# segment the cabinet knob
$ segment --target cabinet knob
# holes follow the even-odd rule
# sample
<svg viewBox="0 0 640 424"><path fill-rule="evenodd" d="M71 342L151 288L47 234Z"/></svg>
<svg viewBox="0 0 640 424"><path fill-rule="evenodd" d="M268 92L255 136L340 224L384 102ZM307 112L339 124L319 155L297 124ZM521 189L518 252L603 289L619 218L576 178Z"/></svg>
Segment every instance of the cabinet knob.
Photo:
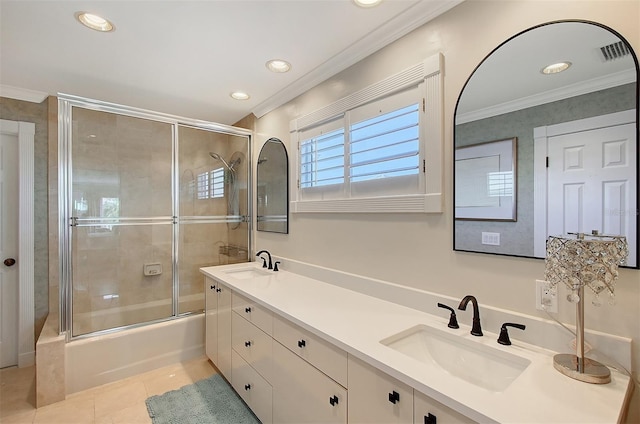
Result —
<svg viewBox="0 0 640 424"><path fill-rule="evenodd" d="M437 424L437 417L434 415L430 413L427 414L429 415L425 415L424 418L424 424Z"/></svg>
<svg viewBox="0 0 640 424"><path fill-rule="evenodd" d="M244 387L246 391L249 391L251 389L251 385L250 384L246 384Z"/></svg>
<svg viewBox="0 0 640 424"><path fill-rule="evenodd" d="M246 341L245 343L245 347L250 347L252 343L250 342L252 341Z"/></svg>
<svg viewBox="0 0 640 424"><path fill-rule="evenodd" d="M339 402L339 400L337 396L335 395L329 398L329 403L333 406L337 405Z"/></svg>
<svg viewBox="0 0 640 424"><path fill-rule="evenodd" d="M217 287L216 292L220 292L223 290L219 288L218 289Z"/></svg>
<svg viewBox="0 0 640 424"><path fill-rule="evenodd" d="M211 285L210 288L211 290L212 288L212 290L216 288L215 285Z"/></svg>
<svg viewBox="0 0 640 424"><path fill-rule="evenodd" d="M306 343L304 339L300 340L299 339L298 344L297 342L299 348L302 348L306 346Z"/></svg>
<svg viewBox="0 0 640 424"><path fill-rule="evenodd" d="M246 309L245 307L245 312L248 313L252 312L251 311L251 307L247 307Z"/></svg>
<svg viewBox="0 0 640 424"><path fill-rule="evenodd" d="M394 391L391 393L389 393L389 402L395 404L400 401L400 396L398 392Z"/></svg>

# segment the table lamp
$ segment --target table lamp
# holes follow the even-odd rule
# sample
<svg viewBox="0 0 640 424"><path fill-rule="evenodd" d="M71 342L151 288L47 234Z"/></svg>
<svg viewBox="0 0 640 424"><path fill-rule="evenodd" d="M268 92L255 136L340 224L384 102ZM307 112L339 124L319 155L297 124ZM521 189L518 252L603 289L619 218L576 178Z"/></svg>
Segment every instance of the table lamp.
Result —
<svg viewBox="0 0 640 424"><path fill-rule="evenodd" d="M553 287L562 282L570 291L567 300L576 304L576 354L558 354L554 356L554 368L567 376L584 382L603 384L611 382L610 371L606 366L592 359L584 357L584 287L588 287L595 293L596 299L593 304L600 305L599 295L603 292L608 293L613 301L615 280L618 276L618 266L625 263L628 253L627 242L625 236L603 236L594 231L591 235L569 233L562 236L550 236L547 241L545 279Z"/></svg>

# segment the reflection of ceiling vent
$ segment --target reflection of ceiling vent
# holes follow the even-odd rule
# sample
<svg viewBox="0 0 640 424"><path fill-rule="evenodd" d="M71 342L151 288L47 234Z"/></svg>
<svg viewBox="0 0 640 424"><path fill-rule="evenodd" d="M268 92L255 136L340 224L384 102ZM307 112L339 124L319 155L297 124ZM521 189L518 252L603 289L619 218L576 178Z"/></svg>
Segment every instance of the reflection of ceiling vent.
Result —
<svg viewBox="0 0 640 424"><path fill-rule="evenodd" d="M619 58L624 57L630 54L630 51L625 43L621 41L601 47L600 46L600 51L605 62L614 60Z"/></svg>

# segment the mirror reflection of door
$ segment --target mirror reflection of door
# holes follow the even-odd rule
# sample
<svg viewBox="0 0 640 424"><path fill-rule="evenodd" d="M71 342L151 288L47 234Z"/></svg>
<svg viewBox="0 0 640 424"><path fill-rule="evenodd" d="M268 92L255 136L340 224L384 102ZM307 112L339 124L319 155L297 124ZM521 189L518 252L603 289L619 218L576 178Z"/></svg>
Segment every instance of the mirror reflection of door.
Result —
<svg viewBox="0 0 640 424"><path fill-rule="evenodd" d="M462 91L456 109L454 135L455 149L517 136L517 220L512 222L493 220L455 220L454 250L528 257L544 257L544 244L548 235L557 235L580 226L585 233L595 229L603 233L626 235L632 247L627 266L637 267L638 242L637 163L637 88L638 68L635 54L626 40L609 28L590 22L569 21L544 24L518 34L495 49L473 72ZM553 143L543 149L538 145L540 128L551 128L591 119L597 121L614 114L624 114L629 133L602 144L596 156L574 147L563 149ZM599 185L597 198L585 197L593 190L584 191L568 178L578 172L570 169L559 178L551 167L547 181L546 157L548 153L552 168L555 155L561 155L564 167L567 161L584 161L583 165L604 160L611 164L607 167L599 166L583 173L589 175L590 185ZM544 66L566 61L565 71L546 74L542 72ZM581 134L591 137L602 134L587 132L612 125L599 123ZM549 133L547 139L557 142L568 137L554 137ZM487 240L499 240L499 244L482 242ZM462 188L454 181L455 192ZM597 207L602 213L592 213ZM566 184L557 178L568 179Z"/></svg>
<svg viewBox="0 0 640 424"><path fill-rule="evenodd" d="M536 129L536 133L547 134L536 139L535 149L543 152L537 156L541 162L546 151L546 161L535 165L536 180L540 183L535 188L540 191L539 195L547 197L548 207L536 203L535 217L536 221L535 256L545 257L545 241L548 235L572 233L590 233L595 230L602 234L626 235L629 248L629 255L626 266L636 267L636 223L635 214L636 172L633 159L636 155L634 110Z"/></svg>
<svg viewBox="0 0 640 424"><path fill-rule="evenodd" d="M257 163L257 231L281 233L288 233L288 157L284 144L278 138L270 138L263 146L260 152Z"/></svg>

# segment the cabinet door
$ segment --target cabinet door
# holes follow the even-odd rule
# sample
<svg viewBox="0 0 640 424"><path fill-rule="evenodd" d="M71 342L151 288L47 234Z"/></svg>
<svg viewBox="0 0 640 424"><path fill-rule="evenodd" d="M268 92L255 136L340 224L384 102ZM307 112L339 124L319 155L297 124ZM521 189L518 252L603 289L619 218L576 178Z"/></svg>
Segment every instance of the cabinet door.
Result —
<svg viewBox="0 0 640 424"><path fill-rule="evenodd" d="M217 325L218 330L217 345L217 352L218 362L215 363L217 367L228 380L231 378L231 371L232 367L231 360L232 327L231 320L231 306L232 290L222 284L218 284L217 291L217 308L218 312Z"/></svg>
<svg viewBox="0 0 640 424"><path fill-rule="evenodd" d="M415 411L414 424L456 424L460 423L465 424L469 424L474 423L474 421L444 405L419 392L414 391L414 407Z"/></svg>
<svg viewBox="0 0 640 424"><path fill-rule="evenodd" d="M349 414L348 419L349 423L364 423L368 424L381 423L387 424L396 423L413 424L413 388L391 377L358 359L349 356L348 367L349 399Z"/></svg>
<svg viewBox="0 0 640 424"><path fill-rule="evenodd" d="M272 386L265 380L236 352L232 349L232 358L233 370L231 383L235 390L243 399L263 424L272 424Z"/></svg>
<svg viewBox="0 0 640 424"><path fill-rule="evenodd" d="M279 343L274 340L273 347L274 356L273 361L273 422L281 424L324 423L347 423L347 390Z"/></svg>
<svg viewBox="0 0 640 424"><path fill-rule="evenodd" d="M272 349L273 339L268 335L248 321L234 312L232 314L232 349L239 354L266 379L270 381L272 368Z"/></svg>
<svg viewBox="0 0 640 424"><path fill-rule="evenodd" d="M217 344L218 332L218 314L217 307L218 303L217 288L217 284L213 279L206 277L204 282L205 302L205 352L207 357L217 366L218 360L218 348Z"/></svg>

